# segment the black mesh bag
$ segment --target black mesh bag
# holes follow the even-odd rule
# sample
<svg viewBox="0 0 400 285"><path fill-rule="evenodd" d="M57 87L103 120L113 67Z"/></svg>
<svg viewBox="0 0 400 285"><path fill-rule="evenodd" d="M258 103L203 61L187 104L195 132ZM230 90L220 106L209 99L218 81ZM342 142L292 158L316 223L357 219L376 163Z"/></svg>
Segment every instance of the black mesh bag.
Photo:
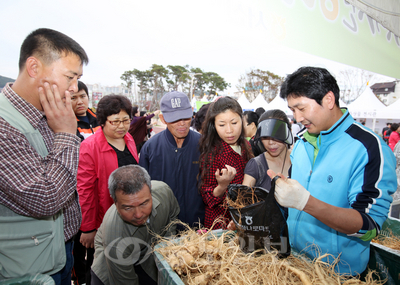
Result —
<svg viewBox="0 0 400 285"><path fill-rule="evenodd" d="M249 253L259 249L264 249L268 251L278 250L278 257L287 257L290 253L290 247L288 235L288 230L285 217L281 208L276 201L274 196L275 188L275 177L271 184L271 189L269 192L265 189L261 187L250 187L238 184L232 184L228 186L228 197L232 202L228 206L229 211L238 231L241 249L245 252ZM235 205L239 198L245 206L239 210Z"/></svg>

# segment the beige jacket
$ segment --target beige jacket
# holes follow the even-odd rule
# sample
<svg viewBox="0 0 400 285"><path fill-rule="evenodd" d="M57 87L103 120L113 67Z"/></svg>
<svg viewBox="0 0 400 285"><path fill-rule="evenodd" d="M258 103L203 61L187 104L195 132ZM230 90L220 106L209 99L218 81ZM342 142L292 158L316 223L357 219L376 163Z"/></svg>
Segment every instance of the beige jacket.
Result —
<svg viewBox="0 0 400 285"><path fill-rule="evenodd" d="M151 245L155 240L154 233L164 236L175 234L176 225L166 230L165 227L172 221L176 219L180 211L178 203L171 189L166 183L159 181L152 181L152 190L153 205L152 212L148 221L144 226L137 227L122 220L118 213L114 203L109 209L104 216L103 221L95 237L95 254L92 269L95 274L105 285L124 284L139 285L139 280L133 265L140 265L149 276L157 282L158 271L155 263Z"/></svg>

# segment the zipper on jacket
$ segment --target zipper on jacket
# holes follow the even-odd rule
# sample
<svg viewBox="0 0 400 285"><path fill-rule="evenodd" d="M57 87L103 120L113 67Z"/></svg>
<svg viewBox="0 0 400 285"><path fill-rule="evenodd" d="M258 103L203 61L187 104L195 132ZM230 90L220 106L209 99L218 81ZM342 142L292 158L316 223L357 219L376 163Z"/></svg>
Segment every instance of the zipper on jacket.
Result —
<svg viewBox="0 0 400 285"><path fill-rule="evenodd" d="M298 231L299 224L298 222L300 219L303 213L303 211L299 211L297 214L296 218L294 219L296 222L295 229L294 233L296 233L292 236L294 236L294 240L290 241L289 241L292 247L295 247L296 243L297 243L296 238ZM313 171L311 168L308 179L307 180L307 189L311 178L311 176Z"/></svg>
<svg viewBox="0 0 400 285"><path fill-rule="evenodd" d="M89 124L92 134L94 134L94 132L92 128L92 126L93 125Z"/></svg>
<svg viewBox="0 0 400 285"><path fill-rule="evenodd" d="M307 182L309 183L311 178L312 172L312 170L310 170L309 176ZM308 185L307 184L307 186L308 186Z"/></svg>

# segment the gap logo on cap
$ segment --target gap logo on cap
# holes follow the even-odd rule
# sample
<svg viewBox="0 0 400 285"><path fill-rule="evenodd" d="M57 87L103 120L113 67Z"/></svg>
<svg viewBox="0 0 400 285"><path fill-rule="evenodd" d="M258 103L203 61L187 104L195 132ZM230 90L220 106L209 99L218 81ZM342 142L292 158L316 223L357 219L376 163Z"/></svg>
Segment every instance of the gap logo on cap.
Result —
<svg viewBox="0 0 400 285"><path fill-rule="evenodd" d="M171 100L171 104L172 108L180 108L181 106L181 99L179 98L172 98Z"/></svg>

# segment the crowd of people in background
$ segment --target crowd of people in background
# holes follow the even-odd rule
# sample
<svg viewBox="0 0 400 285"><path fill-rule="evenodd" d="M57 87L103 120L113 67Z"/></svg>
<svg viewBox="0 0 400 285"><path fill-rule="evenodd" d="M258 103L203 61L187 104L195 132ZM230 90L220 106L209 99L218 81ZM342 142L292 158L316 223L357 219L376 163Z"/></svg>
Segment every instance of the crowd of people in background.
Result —
<svg viewBox="0 0 400 285"><path fill-rule="evenodd" d="M96 112L88 108L89 91L80 78L89 59L82 47L70 37L51 29L37 29L26 38L21 47L19 76L15 82L7 84L0 94L0 204L0 281L39 273L50 275L57 284L88 284L157 284L158 273L150 246L158 236L173 236L186 227L214 229L232 229L231 217L225 205L228 188L231 184L261 187L270 192L272 179L276 180L275 198L288 225L291 247L314 258L319 251L306 246L311 240L324 251L344 260L334 266L339 273L354 275L362 273L366 268L369 257L369 243L380 231L397 188L395 155L400 162L400 127L398 123L389 124L382 132L383 139L352 118L347 109L339 107L339 89L335 79L325 68L303 67L288 76L281 87L280 95L294 113L291 119L283 111L258 109L244 112L236 99L223 95L213 102L202 106L195 115L187 95L177 91L168 92L161 98L160 109L150 113L142 112L123 95L109 95L100 99ZM157 117L167 128L151 136L151 121ZM138 258L133 262L126 262L124 257L134 255ZM37 245L41 246L45 256L39 254ZM25 244L24 253L20 253L21 244Z"/></svg>

